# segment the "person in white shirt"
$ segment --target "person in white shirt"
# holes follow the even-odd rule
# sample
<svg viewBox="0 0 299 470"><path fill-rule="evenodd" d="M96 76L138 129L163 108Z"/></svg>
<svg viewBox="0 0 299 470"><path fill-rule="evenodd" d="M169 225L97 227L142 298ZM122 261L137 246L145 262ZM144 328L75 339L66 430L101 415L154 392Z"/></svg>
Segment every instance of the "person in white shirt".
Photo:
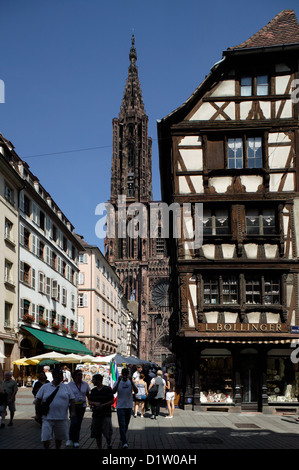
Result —
<svg viewBox="0 0 299 470"><path fill-rule="evenodd" d="M45 384L40 388L36 396L36 404L38 412L38 416L42 414L41 409L41 404L58 388L57 392L50 405L48 413L42 417L41 441L42 441L45 449L49 448L52 437L54 434L56 449L60 449L63 440L67 440L69 435L68 428L68 411L71 406L71 416L75 415L74 405L75 401L75 396L71 389L68 385L63 384L63 372L59 369L53 369L53 381Z"/></svg>
<svg viewBox="0 0 299 470"><path fill-rule="evenodd" d="M70 383L72 378L71 372L70 371L67 366L64 366L63 369L63 382L66 384Z"/></svg>
<svg viewBox="0 0 299 470"><path fill-rule="evenodd" d="M50 383L53 379L52 373L50 371L50 367L48 366L44 366L43 371L44 369L44 371L46 375L48 381L49 380Z"/></svg>
<svg viewBox="0 0 299 470"><path fill-rule="evenodd" d="M138 389L135 384L131 377L129 377L129 369L124 368L121 373L116 384L113 389L113 394L117 393L117 414L119 427L120 437L122 444L122 448L128 448L127 436L127 432L132 412L133 404L133 392L138 394Z"/></svg>
<svg viewBox="0 0 299 470"><path fill-rule="evenodd" d="M67 385L72 391L75 397L75 415L71 420L69 432L69 438L66 444L67 447L69 447L73 444L74 449L79 447L79 439L81 427L86 408L86 401L89 397L90 392L90 388L86 381L82 380L83 375L81 370L78 369L73 372L73 381L69 382Z"/></svg>

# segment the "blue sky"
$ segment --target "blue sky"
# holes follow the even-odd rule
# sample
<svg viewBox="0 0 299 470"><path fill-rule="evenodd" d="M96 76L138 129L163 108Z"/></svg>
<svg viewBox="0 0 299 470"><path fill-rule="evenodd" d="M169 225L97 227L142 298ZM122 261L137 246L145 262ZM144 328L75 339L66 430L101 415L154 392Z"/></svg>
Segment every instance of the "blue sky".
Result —
<svg viewBox="0 0 299 470"><path fill-rule="evenodd" d="M145 107L149 120L149 135L153 140L153 190L156 201L160 199L160 182L158 164L157 120L163 118L183 103L193 92L209 72L211 67L222 57L222 51L242 42L268 23L276 14L285 9L293 9L299 19L299 0L252 0L248 2L215 0L210 2L190 0L84 0L0 0L1 49L0 78L5 83L5 103L0 103L0 132L12 142L18 155L29 164L32 171L75 227L76 232L82 234L88 243L97 244L102 250L103 242L96 237L95 225L99 217L94 214L97 204L107 201L110 196L110 177L112 144L112 119L118 116L128 71L131 36L134 30L138 58L137 62Z"/></svg>

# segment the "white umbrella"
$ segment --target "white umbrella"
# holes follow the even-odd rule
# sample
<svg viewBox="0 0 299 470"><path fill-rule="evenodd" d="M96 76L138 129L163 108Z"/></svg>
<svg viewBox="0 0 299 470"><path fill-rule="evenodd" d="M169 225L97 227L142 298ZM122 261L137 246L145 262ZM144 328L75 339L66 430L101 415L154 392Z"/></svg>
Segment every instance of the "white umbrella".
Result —
<svg viewBox="0 0 299 470"><path fill-rule="evenodd" d="M83 363L90 362L94 362L92 361L96 358L94 356L88 355L84 355L86 356L81 356L81 361L79 362Z"/></svg>
<svg viewBox="0 0 299 470"><path fill-rule="evenodd" d="M61 358L65 357L65 355L57 352L56 351L52 351L43 354L31 357L30 359L35 359L39 360L46 359L54 359L58 360Z"/></svg>
<svg viewBox="0 0 299 470"><path fill-rule="evenodd" d="M59 362L64 363L80 363L82 358L82 356L76 354L70 353L71 354L64 355L58 359Z"/></svg>

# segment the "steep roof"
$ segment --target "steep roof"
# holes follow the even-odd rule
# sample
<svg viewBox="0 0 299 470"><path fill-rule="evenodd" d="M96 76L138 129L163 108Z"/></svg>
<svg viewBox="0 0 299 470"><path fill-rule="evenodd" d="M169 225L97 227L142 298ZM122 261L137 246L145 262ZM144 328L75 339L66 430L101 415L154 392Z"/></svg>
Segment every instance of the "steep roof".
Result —
<svg viewBox="0 0 299 470"><path fill-rule="evenodd" d="M244 42L236 46L227 49L230 50L243 49L260 47L279 46L289 44L299 43L299 26L296 15L293 10L283 10L277 15L265 26Z"/></svg>

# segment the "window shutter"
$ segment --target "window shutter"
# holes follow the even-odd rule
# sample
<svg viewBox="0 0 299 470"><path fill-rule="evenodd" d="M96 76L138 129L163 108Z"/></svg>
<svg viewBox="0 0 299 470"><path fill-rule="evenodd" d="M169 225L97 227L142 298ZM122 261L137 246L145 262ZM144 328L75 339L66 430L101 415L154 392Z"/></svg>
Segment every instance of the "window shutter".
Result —
<svg viewBox="0 0 299 470"><path fill-rule="evenodd" d="M83 305L84 307L88 307L88 294L86 293L84 293L83 298Z"/></svg>
<svg viewBox="0 0 299 470"><path fill-rule="evenodd" d="M79 316L78 319L78 333L83 333L84 331L84 318L83 316Z"/></svg>
<svg viewBox="0 0 299 470"><path fill-rule="evenodd" d="M24 227L21 223L20 225L20 243L23 247L24 243Z"/></svg>
<svg viewBox="0 0 299 470"><path fill-rule="evenodd" d="M31 268L31 286L34 290L35 288L35 269Z"/></svg>
<svg viewBox="0 0 299 470"><path fill-rule="evenodd" d="M20 278L19 276L20 281L24 281L24 262L21 261L20 264Z"/></svg>

